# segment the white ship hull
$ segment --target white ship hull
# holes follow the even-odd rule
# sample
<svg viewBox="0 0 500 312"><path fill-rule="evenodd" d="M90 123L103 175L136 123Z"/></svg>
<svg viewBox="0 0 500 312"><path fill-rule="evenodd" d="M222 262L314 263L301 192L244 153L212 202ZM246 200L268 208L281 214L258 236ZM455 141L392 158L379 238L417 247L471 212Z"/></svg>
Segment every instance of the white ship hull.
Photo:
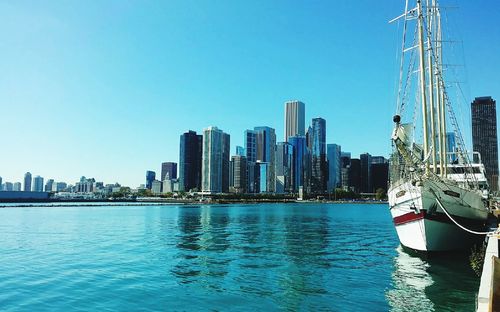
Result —
<svg viewBox="0 0 500 312"><path fill-rule="evenodd" d="M453 223L435 201L437 196L446 210L460 224L470 229L482 231L489 212L484 204L480 193L434 181L425 181L422 186L414 186L409 182L405 182L390 189L388 193L391 213L399 239L403 246L414 250L427 252L436 251L467 250L478 240L478 235L470 234Z"/></svg>

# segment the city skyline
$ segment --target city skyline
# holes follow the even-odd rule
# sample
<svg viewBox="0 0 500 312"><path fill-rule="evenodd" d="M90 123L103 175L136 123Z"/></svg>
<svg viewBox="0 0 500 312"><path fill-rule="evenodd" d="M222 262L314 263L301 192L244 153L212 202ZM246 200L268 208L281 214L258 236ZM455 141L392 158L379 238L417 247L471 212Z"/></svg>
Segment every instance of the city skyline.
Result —
<svg viewBox="0 0 500 312"><path fill-rule="evenodd" d="M178 162L179 148L178 135L192 129L200 133L208 126L218 126L231 136L231 156L237 145L243 146L243 131L260 125L275 129L277 138L284 138L283 102L296 99L307 104L305 121L319 116L328 121L327 144L335 143L355 155L366 153L388 156L395 103L394 91L397 68L394 52L398 47L397 26L386 22L401 13L404 5L399 2L314 3L278 2L249 5L242 3L217 4L205 2L187 3L173 1L168 3L151 3L148 7L139 3L45 4L16 2L0 4L0 30L4 55L0 63L5 72L0 79L0 123L13 134L4 135L0 173L4 181L21 181L26 170L57 181L77 181L83 175L112 183L117 182L132 186L143 183L145 168L160 172L159 163L167 161ZM495 23L499 16L498 3L491 1L460 3L461 9L449 13L464 17L455 25L462 36L469 80L463 112L468 115L468 106L474 97L487 96L498 98L500 93L496 78L500 65L491 61L500 53L500 31ZM467 142L471 146L469 117L465 116L466 123L462 129ZM362 15L354 19L344 12L356 12ZM360 137L355 127L359 127L369 135ZM489 49L476 49L486 43ZM42 127L44 135L35 135Z"/></svg>

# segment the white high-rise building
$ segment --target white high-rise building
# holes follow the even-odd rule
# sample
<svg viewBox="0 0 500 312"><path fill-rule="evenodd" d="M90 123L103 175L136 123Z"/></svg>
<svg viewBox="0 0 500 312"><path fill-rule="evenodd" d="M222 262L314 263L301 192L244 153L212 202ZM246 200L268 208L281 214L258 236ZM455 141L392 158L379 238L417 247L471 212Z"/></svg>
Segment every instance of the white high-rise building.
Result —
<svg viewBox="0 0 500 312"><path fill-rule="evenodd" d="M203 130L202 173L202 191L212 193L227 193L229 190L229 165L230 143L230 135L215 127L210 127Z"/></svg>
<svg viewBox="0 0 500 312"><path fill-rule="evenodd" d="M302 102L296 100L294 101L289 101L285 103L285 137L284 139L287 143L290 136L305 135L305 104Z"/></svg>

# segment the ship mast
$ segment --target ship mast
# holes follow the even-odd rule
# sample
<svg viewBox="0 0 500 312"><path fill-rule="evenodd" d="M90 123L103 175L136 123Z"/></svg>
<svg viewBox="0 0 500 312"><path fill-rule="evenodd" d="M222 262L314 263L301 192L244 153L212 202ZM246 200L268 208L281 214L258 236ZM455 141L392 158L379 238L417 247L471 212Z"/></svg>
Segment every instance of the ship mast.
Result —
<svg viewBox="0 0 500 312"><path fill-rule="evenodd" d="M437 64L437 70L439 74L437 84L437 92L438 104L440 108L440 124L439 122L440 130L440 142L441 146L440 151L440 157L443 169L441 171L441 175L445 177L447 176L447 155L446 132L445 102L444 93L444 85L442 65L442 41L441 18L441 13L438 8L436 13L437 17L437 31L436 35L437 39L437 48L436 55L438 59Z"/></svg>
<svg viewBox="0 0 500 312"><path fill-rule="evenodd" d="M433 68L432 53L433 55L432 46L432 37L433 33L432 29L433 25L433 14L434 8L430 8L429 4L429 0L426 1L427 21L427 58L428 56L427 62L429 83L428 86L429 96L429 100L431 131L432 164L432 168L434 173L436 172L436 131L435 127L436 125L435 121L436 113L435 115L434 96L434 81Z"/></svg>
<svg viewBox="0 0 500 312"><path fill-rule="evenodd" d="M423 34L423 22L422 5L421 0L417 0L418 29L418 38L419 58L420 62L419 66L420 80L420 87L421 95L420 95L422 107L423 135L423 142L424 160L427 156L429 151L428 132L427 100L426 94L425 71L425 58ZM425 174L428 175L429 173L429 165L428 161L425 161Z"/></svg>

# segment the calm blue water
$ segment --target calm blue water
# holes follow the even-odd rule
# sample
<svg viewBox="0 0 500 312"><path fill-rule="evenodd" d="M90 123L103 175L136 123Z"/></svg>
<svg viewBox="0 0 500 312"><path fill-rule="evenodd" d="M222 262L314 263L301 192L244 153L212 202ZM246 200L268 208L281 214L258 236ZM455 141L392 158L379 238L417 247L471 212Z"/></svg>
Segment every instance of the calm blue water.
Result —
<svg viewBox="0 0 500 312"><path fill-rule="evenodd" d="M270 311L275 310L338 311L473 311L478 281L468 267L466 258L437 259L430 262L411 256L400 250L387 205L319 204L259 204L255 205L89 207L37 207L0 209L0 311L142 311L155 310L178 311Z"/></svg>

